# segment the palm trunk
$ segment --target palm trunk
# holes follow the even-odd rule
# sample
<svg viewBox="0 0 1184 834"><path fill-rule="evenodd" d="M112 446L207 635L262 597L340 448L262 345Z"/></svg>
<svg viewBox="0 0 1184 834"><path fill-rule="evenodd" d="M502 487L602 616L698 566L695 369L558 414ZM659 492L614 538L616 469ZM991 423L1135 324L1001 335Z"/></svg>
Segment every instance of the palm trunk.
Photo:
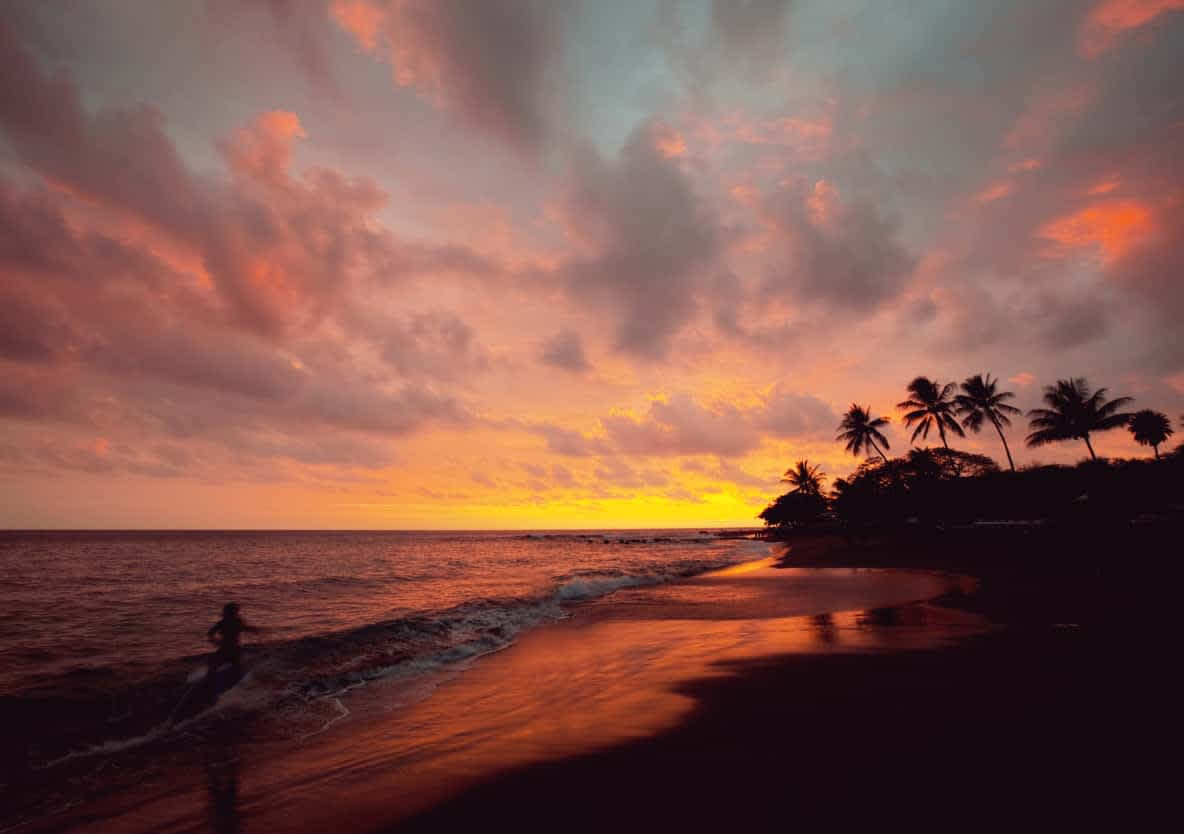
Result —
<svg viewBox="0 0 1184 834"><path fill-rule="evenodd" d="M1158 444L1153 444L1153 449L1156 460L1160 460L1160 454L1158 451Z"/></svg>
<svg viewBox="0 0 1184 834"><path fill-rule="evenodd" d="M1015 472L1016 468L1010 452L1009 447L1004 434L999 423L992 418L992 422L996 429L999 435L1004 447L1011 471Z"/></svg>
<svg viewBox="0 0 1184 834"><path fill-rule="evenodd" d="M868 442L870 443L872 447L881 457L886 464L888 459L882 450L878 446L874 441L869 438Z"/></svg>
<svg viewBox="0 0 1184 834"><path fill-rule="evenodd" d="M1091 456L1092 460L1097 461L1097 456L1090 442L1089 435L1087 434L1082 438L1086 444Z"/></svg>
<svg viewBox="0 0 1184 834"><path fill-rule="evenodd" d="M949 450L949 446L947 440L945 429L940 420L938 420L938 424L939 432L943 445L946 450Z"/></svg>

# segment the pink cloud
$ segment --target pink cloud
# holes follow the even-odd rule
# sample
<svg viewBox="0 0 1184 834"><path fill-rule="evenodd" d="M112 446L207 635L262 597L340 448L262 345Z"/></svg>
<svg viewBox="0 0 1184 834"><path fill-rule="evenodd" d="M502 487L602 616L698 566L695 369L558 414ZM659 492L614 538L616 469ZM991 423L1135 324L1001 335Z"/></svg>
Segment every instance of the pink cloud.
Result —
<svg viewBox="0 0 1184 834"><path fill-rule="evenodd" d="M1079 53L1088 58L1095 58L1114 47L1123 34L1148 25L1162 16L1184 8L1184 0L1101 0L1091 10L1081 25L1078 41Z"/></svg>
<svg viewBox="0 0 1184 834"><path fill-rule="evenodd" d="M223 146L223 152L232 170L240 176L278 183L282 182L288 174L292 152L293 140L306 136L297 114L284 111L272 111L258 115L250 125L239 130Z"/></svg>
<svg viewBox="0 0 1184 834"><path fill-rule="evenodd" d="M337 25L354 37L363 50L391 63L395 84L413 90L436 105L521 146L536 147L546 130L544 108L546 69L555 46L557 5L512 0L495 3L471 3L460 0L335 0L330 11Z"/></svg>
<svg viewBox="0 0 1184 834"><path fill-rule="evenodd" d="M663 156L669 158L682 157L686 155L688 151L686 141L679 131L666 123L658 122L651 127L651 138L657 151Z"/></svg>
<svg viewBox="0 0 1184 834"><path fill-rule="evenodd" d="M1003 198L1011 194L1014 189L1014 185L1011 181L1003 180L989 185L973 197L976 202L984 204L994 202Z"/></svg>

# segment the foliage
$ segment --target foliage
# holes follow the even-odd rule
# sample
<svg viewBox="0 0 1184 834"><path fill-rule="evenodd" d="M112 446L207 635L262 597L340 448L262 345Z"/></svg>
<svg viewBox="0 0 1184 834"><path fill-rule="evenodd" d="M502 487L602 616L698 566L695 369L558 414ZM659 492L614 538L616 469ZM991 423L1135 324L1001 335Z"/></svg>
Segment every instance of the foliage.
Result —
<svg viewBox="0 0 1184 834"><path fill-rule="evenodd" d="M808 460L799 460L794 467L786 471L781 481L790 484L794 487L794 492L799 492L810 495L821 495L823 481L825 474L818 465L810 465Z"/></svg>
<svg viewBox="0 0 1184 834"><path fill-rule="evenodd" d="M1174 433L1169 420L1165 414L1148 409L1143 409L1133 414L1129 421L1128 427L1135 440L1142 445L1152 446L1156 457L1160 457L1158 447L1163 443Z"/></svg>
<svg viewBox="0 0 1184 834"><path fill-rule="evenodd" d="M826 501L820 494L797 491L791 491L780 496L760 513L759 517L769 526L785 528L803 526L818 521L826 510Z"/></svg>
<svg viewBox="0 0 1184 834"><path fill-rule="evenodd" d="M1055 385L1045 387L1043 398L1048 408L1034 409L1028 412L1031 432L1026 440L1028 446L1039 446L1070 439L1084 440L1093 461L1098 459L1089 440L1091 433L1109 430L1123 426L1129 422L1131 415L1119 410L1133 400L1128 397L1119 397L1112 400L1106 400L1106 387L1091 392L1085 378L1059 379Z"/></svg>
<svg viewBox="0 0 1184 834"><path fill-rule="evenodd" d="M971 510L958 507L958 500L970 491L959 483L963 480L979 479L999 473L997 465L987 456L946 449L914 449L904 458L896 458L885 461L870 461L863 463L849 479L836 479L832 505L840 519L861 523L903 521L909 518L942 517L961 517Z"/></svg>
<svg viewBox="0 0 1184 834"><path fill-rule="evenodd" d="M1015 472L1015 467L1006 438L1003 432L1003 427L1011 425L1010 415L1022 413L1020 409L1006 402L1015 397L1012 391L998 391L997 380L993 380L989 374L969 376L961 385L962 393L955 397L955 405L957 412L962 418L962 427L978 433L988 421L996 430L1003 445L1011 470Z"/></svg>
<svg viewBox="0 0 1184 834"><path fill-rule="evenodd" d="M916 441L919 435L923 439L927 439L931 429L937 428L943 447L948 448L947 431L960 436L964 436L964 431L955 418L956 409L953 394L956 388L954 383L940 384L923 376L917 376L906 387L911 397L897 404L897 408L906 411L903 417L906 427L916 426L911 438L912 443Z"/></svg>
<svg viewBox="0 0 1184 834"><path fill-rule="evenodd" d="M1158 446L1174 433L1166 415L1147 409L1130 415L1122 410L1132 398L1107 399L1105 387L1092 392L1084 378L1061 379L1043 390L1044 407L1030 411L1029 447L1076 438L1085 442L1092 458L1075 466L1037 466L1016 470L1003 429L1020 410L1008 402L1015 394L998 390L998 380L984 374L968 377L954 396L955 385L917 376L908 386L910 398L899 404L914 441L936 428L943 440L943 448L912 449L905 457L888 458L889 442L881 430L890 421L885 417L872 418L870 407L851 404L840 424L837 438L851 454L868 456L848 478L835 478L830 495L822 495L823 472L806 460L797 461L781 480L794 487L763 510L759 516L769 526L794 528L818 523L826 518L850 528L924 524L939 527L977 522L1061 521L1077 529L1083 520L1113 522L1124 530L1133 521L1179 513L1184 506L1184 445L1160 458ZM1127 425L1137 441L1155 448L1156 460L1097 460L1089 435ZM964 437L963 427L976 432L989 422L999 433L1011 470L1003 473L990 457L950 449L945 439L948 431Z"/></svg>
<svg viewBox="0 0 1184 834"><path fill-rule="evenodd" d="M871 418L870 406L861 407L856 404L852 404L842 419L836 440L844 442L846 450L855 456L867 452L869 456L873 451L886 460L885 450L890 448L887 438L880 430L890 422L886 417Z"/></svg>
<svg viewBox="0 0 1184 834"><path fill-rule="evenodd" d="M1042 466L1003 472L981 456L944 458L945 450L917 450L907 458L865 462L848 479L836 479L831 505L840 521L855 526L895 526L914 521L957 524L977 521L1058 520L1075 523L1084 516L1092 520L1113 519L1126 523L1143 514L1174 513L1184 504L1184 447L1155 460L1084 461L1076 466ZM953 475L956 466L962 468L962 478Z"/></svg>

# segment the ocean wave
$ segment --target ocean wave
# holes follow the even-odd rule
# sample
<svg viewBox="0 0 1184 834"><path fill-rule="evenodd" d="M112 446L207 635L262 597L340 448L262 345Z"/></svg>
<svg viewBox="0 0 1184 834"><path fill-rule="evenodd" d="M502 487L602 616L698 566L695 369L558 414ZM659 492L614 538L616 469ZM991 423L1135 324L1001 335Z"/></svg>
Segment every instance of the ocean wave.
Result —
<svg viewBox="0 0 1184 834"><path fill-rule="evenodd" d="M211 707L177 721L176 716L190 689L200 684L202 656L181 657L160 665L151 676L120 684L117 669L77 670L40 683L33 694L0 698L0 717L7 726L21 726L34 767L51 767L82 758L108 755L163 741L181 729L190 730L212 716L249 722L256 715L324 708L329 723L340 720L344 706L339 699L347 692L380 680L412 680L455 668L512 645L525 630L569 616L571 605L605 596L623 588L661 584L762 556L764 544L738 541L735 547L701 560L682 560L664 568L577 570L556 577L550 587L533 596L473 600L442 610L421 612L344 630L283 641L261 642L243 650L248 676ZM82 685L82 678L100 678L103 685ZM63 715L72 721L65 731L60 725Z"/></svg>

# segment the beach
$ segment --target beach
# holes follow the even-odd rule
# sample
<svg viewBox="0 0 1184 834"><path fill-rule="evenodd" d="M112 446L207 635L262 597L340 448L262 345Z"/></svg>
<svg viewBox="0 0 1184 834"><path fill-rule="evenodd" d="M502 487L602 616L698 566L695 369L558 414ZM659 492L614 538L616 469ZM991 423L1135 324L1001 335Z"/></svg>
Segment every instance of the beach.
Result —
<svg viewBox="0 0 1184 834"><path fill-rule="evenodd" d="M858 566L873 552L886 562L886 542L858 547L822 538L774 545L771 556L661 585L632 587L576 604L569 617L534 628L506 647L457 669L418 679L414 691L395 681L362 687L341 700L342 712L298 737L241 738L242 726L229 719L137 752L112 757L90 786L95 795L18 830L45 831L449 831L498 821L523 830L767 830L802 820L872 822L975 810L974 820L1041 814L1051 822L1094 813L1072 798L1098 788L1113 797L1118 739L1103 716L1115 706L1092 623L1032 618L1023 597L1010 609L1001 606L1009 587L952 571ZM120 781L125 761L156 761L131 784ZM1045 605L1059 619L1081 600L1060 606Z"/></svg>

